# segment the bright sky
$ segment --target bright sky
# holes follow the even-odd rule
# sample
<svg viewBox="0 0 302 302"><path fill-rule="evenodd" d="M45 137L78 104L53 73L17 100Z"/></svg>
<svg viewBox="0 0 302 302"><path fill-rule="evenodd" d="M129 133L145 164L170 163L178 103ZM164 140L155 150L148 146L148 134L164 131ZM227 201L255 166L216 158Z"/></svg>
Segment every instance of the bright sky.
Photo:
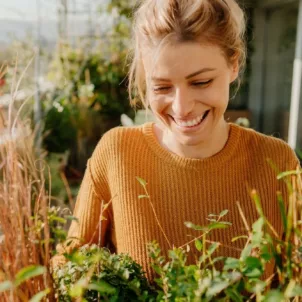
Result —
<svg viewBox="0 0 302 302"><path fill-rule="evenodd" d="M42 17L44 20L55 19L57 18L58 3L62 0L0 0L0 19L35 20L37 17L37 2L39 2L41 7ZM105 5L109 0L67 0L69 10L74 10L74 8L78 11L88 9L88 2L92 6L92 10L96 13L97 12L97 8L100 4Z"/></svg>
<svg viewBox="0 0 302 302"><path fill-rule="evenodd" d="M53 24L52 28L57 29L56 24L57 24L58 10L61 0L0 0L0 20L8 20L29 21L37 21L37 3L39 3L41 11L41 16L40 23L42 30L48 30L50 27L46 25ZM94 21L102 19L97 9L100 4L105 5L109 0L68 0L67 3L70 14L68 14L68 24L70 28L69 34L74 32L75 36L77 33L77 28L83 29L87 27L87 21L90 15L89 13L90 9L93 15L92 17ZM8 32L16 31L15 27L11 26L11 22L6 22L0 30L0 37L1 35L1 31ZM23 28L18 28L17 31L22 32ZM108 21L105 17L104 22L108 23ZM72 12L79 12L76 15ZM38 23L34 22L34 26ZM45 33L46 37L47 33ZM85 23L78 23L83 22Z"/></svg>
<svg viewBox="0 0 302 302"><path fill-rule="evenodd" d="M37 0L0 0L0 19L15 19L32 20L36 19L37 12L37 8L36 6ZM56 17L57 7L57 0L39 0L40 2L42 12L42 16L49 19L53 19Z"/></svg>

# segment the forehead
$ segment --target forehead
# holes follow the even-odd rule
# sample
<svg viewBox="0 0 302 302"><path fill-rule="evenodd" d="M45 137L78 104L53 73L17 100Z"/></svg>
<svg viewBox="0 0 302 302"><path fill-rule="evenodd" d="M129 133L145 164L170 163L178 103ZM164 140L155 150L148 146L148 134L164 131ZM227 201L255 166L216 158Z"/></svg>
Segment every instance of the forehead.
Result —
<svg viewBox="0 0 302 302"><path fill-rule="evenodd" d="M205 68L213 69L222 71L228 68L227 62L221 50L218 46L203 44L195 42L185 42L181 43L167 44L159 49L150 49L143 53L143 61L145 70L148 77L152 77L169 78L177 76L184 76Z"/></svg>

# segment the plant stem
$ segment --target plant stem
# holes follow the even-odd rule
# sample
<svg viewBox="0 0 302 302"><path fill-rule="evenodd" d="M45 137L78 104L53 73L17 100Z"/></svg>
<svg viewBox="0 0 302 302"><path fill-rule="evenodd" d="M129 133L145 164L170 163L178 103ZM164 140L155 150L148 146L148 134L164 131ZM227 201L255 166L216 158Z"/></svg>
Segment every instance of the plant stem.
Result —
<svg viewBox="0 0 302 302"><path fill-rule="evenodd" d="M154 215L157 223L164 237L168 244L170 249L172 248L172 245L167 236L160 222L156 213L156 211L154 206L151 200L150 195L149 195L147 190L145 186L143 186L144 190L146 194L146 198L148 199Z"/></svg>

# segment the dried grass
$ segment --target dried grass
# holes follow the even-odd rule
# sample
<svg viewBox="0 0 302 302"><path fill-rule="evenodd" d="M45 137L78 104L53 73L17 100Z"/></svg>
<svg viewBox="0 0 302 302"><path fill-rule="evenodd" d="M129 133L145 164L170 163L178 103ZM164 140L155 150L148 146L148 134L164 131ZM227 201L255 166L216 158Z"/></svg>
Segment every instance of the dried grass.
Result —
<svg viewBox="0 0 302 302"><path fill-rule="evenodd" d="M11 101L6 115L3 108L0 108L3 120L7 121L6 126L2 125L0 129L0 230L0 281L8 280L13 282L17 273L23 268L32 265L42 265L48 268L51 247L50 240L50 233L47 216L50 199L49 195L45 189L44 167L42 162L43 157L37 160L34 140L35 136L30 127L30 121L22 122L18 117L22 108L17 111L14 105L14 96L18 90L21 80L14 79L13 86L11 92ZM52 287L51 277L48 271L42 276L36 277L7 292L0 294L0 301L27 301L36 294L41 291Z"/></svg>

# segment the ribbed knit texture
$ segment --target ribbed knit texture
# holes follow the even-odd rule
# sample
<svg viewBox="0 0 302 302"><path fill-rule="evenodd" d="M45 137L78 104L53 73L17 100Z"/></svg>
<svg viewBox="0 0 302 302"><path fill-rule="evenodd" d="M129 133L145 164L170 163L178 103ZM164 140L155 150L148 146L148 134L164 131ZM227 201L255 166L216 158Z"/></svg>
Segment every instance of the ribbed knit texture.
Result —
<svg viewBox="0 0 302 302"><path fill-rule="evenodd" d="M286 196L286 189L284 183L276 179L276 173L268 163L267 159L271 160L280 171L295 169L298 163L296 156L287 144L280 140L231 124L229 138L222 151L206 160L183 158L168 151L161 146L154 135L152 122L142 126L128 128L118 127L107 132L100 141L88 163L84 179L79 192L74 215L79 218L79 223L73 222L69 231L69 237L82 238L82 242L76 241L66 249L70 249L88 242L98 242L99 236L103 246L110 242L117 253L127 253L143 266L149 278L153 278L150 267L150 260L147 253L146 243L157 240L165 253L169 246L162 233L153 213L149 200L145 198L140 199L139 195L145 195L143 187L137 180L137 176L147 181L147 189L161 225L171 244L180 247L201 234L185 227L184 222L188 221L203 226L208 224L208 214L218 214L226 208L230 212L222 219L233 224L227 229L217 230L210 234L208 239L222 243L217 255L238 257L246 241L240 240L232 243L232 237L247 234L236 204L240 203L250 225L258 218L254 203L250 197L250 189L256 189L260 195L265 215L281 236L282 226L275 192L280 191ZM108 202L112 199L112 204L103 214L108 220L102 220L100 237L97 230L100 219L101 201ZM194 257L198 254L192 245L189 262L194 262ZM272 266L267 270L267 275L271 274ZM57 250L62 253L62 245Z"/></svg>

